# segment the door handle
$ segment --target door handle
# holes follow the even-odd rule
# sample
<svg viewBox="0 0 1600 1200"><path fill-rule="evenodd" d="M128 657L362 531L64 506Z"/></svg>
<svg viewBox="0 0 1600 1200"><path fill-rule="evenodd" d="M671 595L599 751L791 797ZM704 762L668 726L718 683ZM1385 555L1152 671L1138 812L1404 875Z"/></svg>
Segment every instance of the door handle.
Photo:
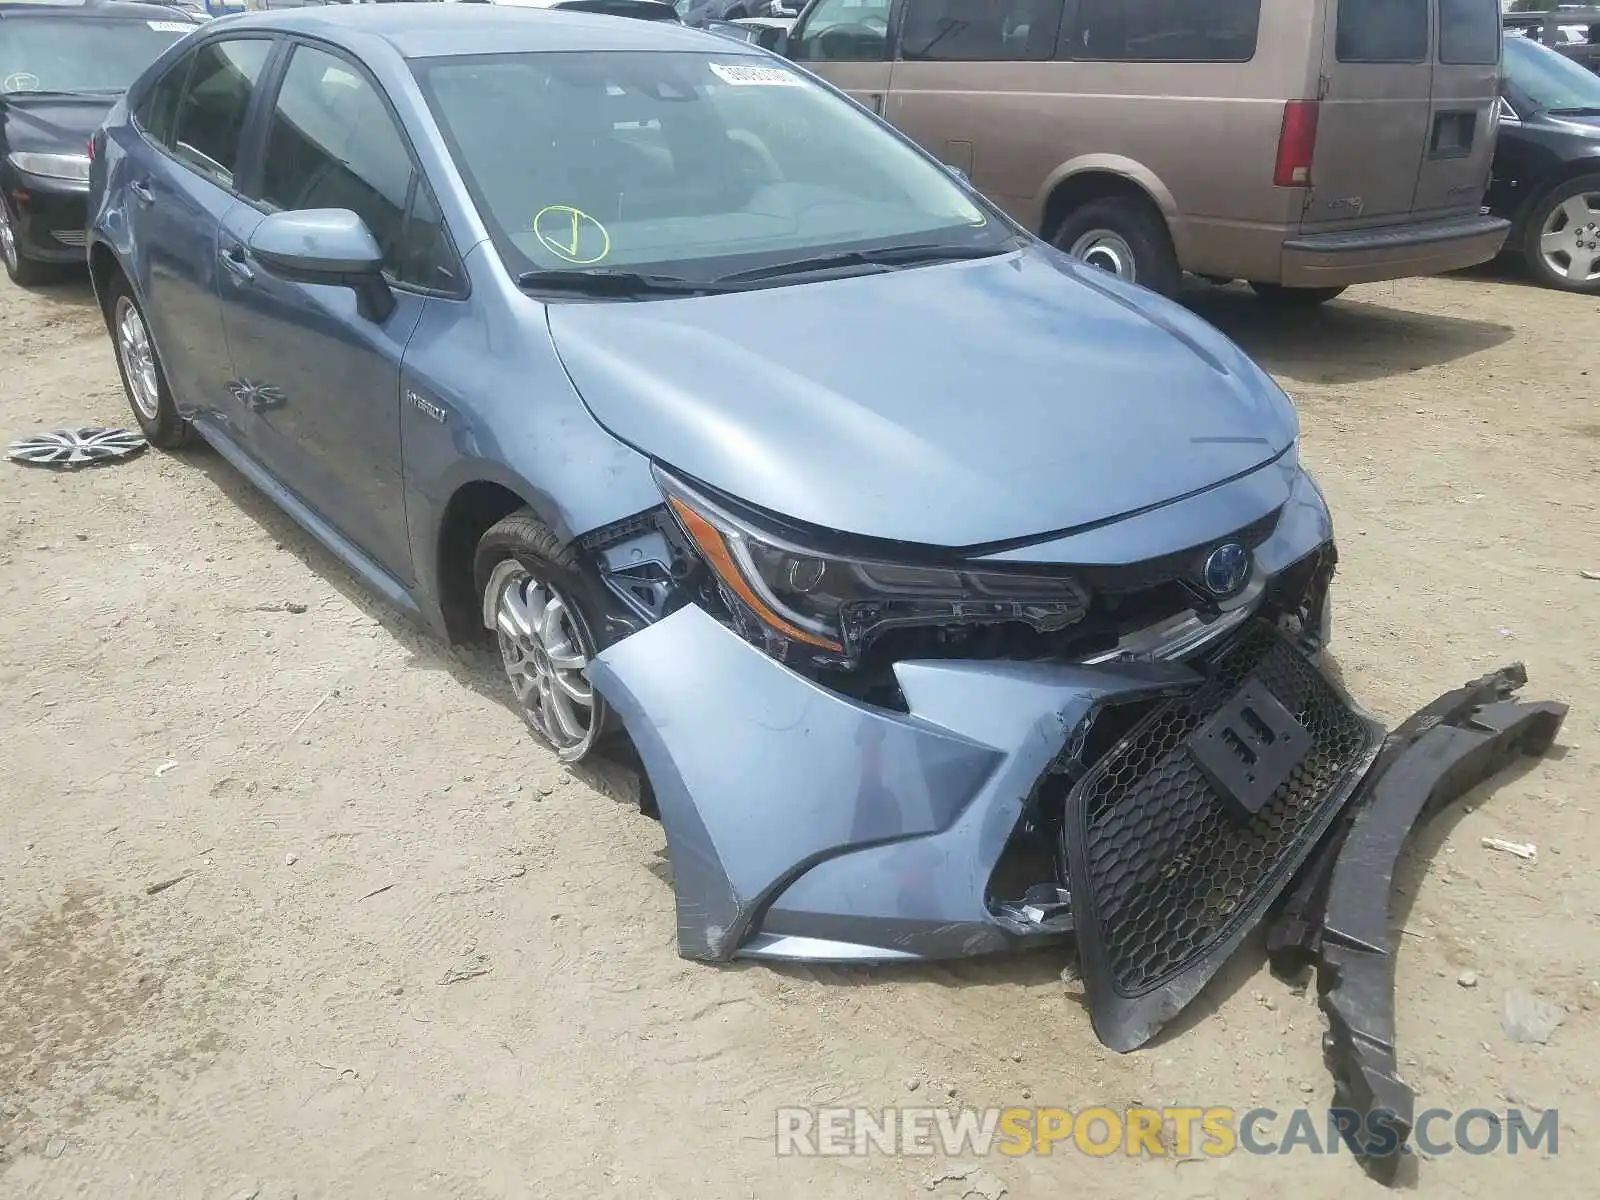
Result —
<svg viewBox="0 0 1600 1200"><path fill-rule="evenodd" d="M147 205L153 203L155 198L153 191L147 183L142 181L133 181L128 188L139 202Z"/></svg>
<svg viewBox="0 0 1600 1200"><path fill-rule="evenodd" d="M235 245L220 251L218 257L223 268L231 274L241 286L248 286L255 281L255 273L246 261L245 252L242 246Z"/></svg>

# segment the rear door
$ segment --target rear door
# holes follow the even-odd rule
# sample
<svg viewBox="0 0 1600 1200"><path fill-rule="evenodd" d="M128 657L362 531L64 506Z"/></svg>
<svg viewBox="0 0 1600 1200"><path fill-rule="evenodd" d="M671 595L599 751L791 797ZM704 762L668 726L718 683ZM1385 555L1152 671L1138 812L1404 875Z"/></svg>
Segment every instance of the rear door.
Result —
<svg viewBox="0 0 1600 1200"><path fill-rule="evenodd" d="M1478 211L1488 185L1495 137L1501 43L1499 0L1436 0L1438 23L1432 80L1428 143L1418 176L1413 208L1419 217Z"/></svg>
<svg viewBox="0 0 1600 1200"><path fill-rule="evenodd" d="M1320 87L1321 99L1311 179L1302 220L1306 227L1382 225L1401 221L1411 212L1432 119L1431 0L1326 0Z"/></svg>
<svg viewBox="0 0 1600 1200"><path fill-rule="evenodd" d="M847 93L879 115L883 115L891 79L890 40L891 0L813 0L797 21L786 46L786 55Z"/></svg>
<svg viewBox="0 0 1600 1200"><path fill-rule="evenodd" d="M222 220L238 202L233 173L241 152L241 137L274 42L263 36L209 40L178 61L141 99L132 121L144 137L130 146L126 162L126 215L134 257L131 266L178 407L185 416L201 413L231 425L230 362L219 311L217 241Z"/></svg>

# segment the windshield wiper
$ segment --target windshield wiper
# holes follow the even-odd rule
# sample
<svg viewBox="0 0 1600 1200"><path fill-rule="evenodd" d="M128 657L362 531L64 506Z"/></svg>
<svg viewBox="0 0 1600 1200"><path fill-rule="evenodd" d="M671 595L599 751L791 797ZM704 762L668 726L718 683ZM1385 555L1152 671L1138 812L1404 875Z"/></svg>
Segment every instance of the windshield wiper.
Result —
<svg viewBox="0 0 1600 1200"><path fill-rule="evenodd" d="M825 253L718 276L713 282L719 284L731 284L859 267L891 269L902 266L993 257L1015 249L1014 238L998 246L955 246L937 243L921 243Z"/></svg>
<svg viewBox="0 0 1600 1200"><path fill-rule="evenodd" d="M652 274L618 269L603 268L599 269L547 269L524 272L517 277L518 286L527 290L610 297L625 297L639 295L688 295L712 293L728 290L713 283L707 283L676 276Z"/></svg>
<svg viewBox="0 0 1600 1200"><path fill-rule="evenodd" d="M1549 115L1562 116L1600 116L1600 106L1579 106L1575 107L1568 107L1552 108L1545 110Z"/></svg>

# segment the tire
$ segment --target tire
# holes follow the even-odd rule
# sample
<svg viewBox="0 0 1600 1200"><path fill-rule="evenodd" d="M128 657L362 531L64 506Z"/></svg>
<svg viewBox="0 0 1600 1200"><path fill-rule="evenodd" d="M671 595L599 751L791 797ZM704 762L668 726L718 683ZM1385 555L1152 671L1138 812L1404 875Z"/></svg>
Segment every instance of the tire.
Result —
<svg viewBox="0 0 1600 1200"><path fill-rule="evenodd" d="M57 269L53 264L40 262L23 256L15 234L16 225L8 203L0 197L0 260L10 281L18 287L29 288L49 282L58 277Z"/></svg>
<svg viewBox="0 0 1600 1200"><path fill-rule="evenodd" d="M1331 287L1287 287L1276 284L1253 282L1249 285L1260 299L1282 308L1297 309L1309 309L1317 307L1337 297L1347 289L1343 286Z"/></svg>
<svg viewBox="0 0 1600 1200"><path fill-rule="evenodd" d="M533 732L565 762L573 764L600 753L617 732L617 724L603 698L588 685L584 671L600 648L594 639L596 597L570 546L565 546L527 509L521 509L492 526L480 539L474 557L474 578L485 626L494 633L518 711ZM558 601L560 613L552 618L550 609Z"/></svg>
<svg viewBox="0 0 1600 1200"><path fill-rule="evenodd" d="M1600 208L1592 208L1579 220L1583 209L1591 205L1600 205L1600 174L1591 174L1570 180L1558 186L1534 205L1525 223L1522 240L1522 257L1533 277L1544 286L1571 292L1588 293L1600 292ZM1588 277L1573 278L1558 260L1565 247L1574 247L1578 254L1590 256ZM1549 261L1545 244L1547 231L1553 239L1549 248L1559 262ZM1565 249L1567 265L1575 261L1571 249ZM1549 230L1553 223L1558 224L1558 230ZM1587 206L1582 199L1589 196Z"/></svg>
<svg viewBox="0 0 1600 1200"><path fill-rule="evenodd" d="M105 316L118 368L131 409L141 431L152 446L164 449L175 449L189 443L192 427L178 415L156 348L149 334L143 311L124 276L116 271L109 281L105 303Z"/></svg>
<svg viewBox="0 0 1600 1200"><path fill-rule="evenodd" d="M1149 202L1129 197L1108 197L1089 202L1070 211L1055 232L1052 242L1057 248L1081 260L1167 297L1177 291L1181 273L1165 221Z"/></svg>

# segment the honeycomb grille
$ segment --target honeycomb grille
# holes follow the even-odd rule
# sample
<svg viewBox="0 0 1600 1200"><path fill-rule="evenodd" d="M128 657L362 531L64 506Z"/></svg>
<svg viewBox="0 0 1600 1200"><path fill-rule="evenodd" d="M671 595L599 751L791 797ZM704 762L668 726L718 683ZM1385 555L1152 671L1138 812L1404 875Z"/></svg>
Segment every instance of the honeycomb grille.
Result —
<svg viewBox="0 0 1600 1200"><path fill-rule="evenodd" d="M1208 664L1206 682L1193 693L1163 702L1085 774L1068 797L1068 812L1081 832L1090 908L1104 946L1116 992L1128 998L1144 995L1202 956L1286 879L1324 827L1349 772L1364 763L1377 733L1342 700L1317 670L1268 626L1256 623ZM1300 765L1257 814L1245 820L1233 815L1183 747L1184 740L1253 676L1261 682L1310 732L1313 744Z"/></svg>

